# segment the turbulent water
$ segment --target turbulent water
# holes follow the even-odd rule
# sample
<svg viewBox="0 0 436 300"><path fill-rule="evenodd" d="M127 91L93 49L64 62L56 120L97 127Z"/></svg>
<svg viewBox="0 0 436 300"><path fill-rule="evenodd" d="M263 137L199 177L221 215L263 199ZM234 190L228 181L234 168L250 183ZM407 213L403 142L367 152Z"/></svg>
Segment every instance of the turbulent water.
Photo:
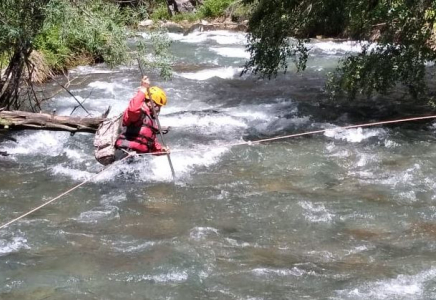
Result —
<svg viewBox="0 0 436 300"><path fill-rule="evenodd" d="M350 125L357 120L351 115L320 105L326 70L330 70L345 53L360 49L351 43L312 42L308 70L302 74L288 73L270 81L247 75L240 77L241 68L248 56L244 49L245 39L243 33L217 32L195 32L187 36L171 34L176 62L174 79L166 83L151 73L153 83L165 89L170 103L162 109L160 120L163 126L172 126L165 139L171 149L176 178L174 184L166 156L146 156L129 163L122 163L92 178L103 169L93 158L93 135L38 131L25 131L12 135L18 142L4 141L0 146L10 156L0 158L0 225L50 200L91 177L89 182L49 205L0 231L0 299L376 299L436 299L436 180L434 174L436 167L436 124L368 127L344 130L336 126ZM120 113L134 94L141 79L136 65L112 70L99 65L94 67L81 67L71 71L72 84L69 88L93 115L99 115L111 104L111 116ZM56 108L57 115L69 115L78 103L65 93L57 96L46 110ZM320 129L330 129L322 134L244 146L244 142ZM84 111L77 107L73 115L87 116ZM56 85L47 84L47 89L56 90Z"/></svg>

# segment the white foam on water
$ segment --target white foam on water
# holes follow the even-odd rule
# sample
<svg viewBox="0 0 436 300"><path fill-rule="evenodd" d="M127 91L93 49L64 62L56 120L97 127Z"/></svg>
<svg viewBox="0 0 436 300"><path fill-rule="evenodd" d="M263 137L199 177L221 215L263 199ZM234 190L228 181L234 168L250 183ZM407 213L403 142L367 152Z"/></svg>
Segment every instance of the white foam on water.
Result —
<svg viewBox="0 0 436 300"><path fill-rule="evenodd" d="M73 220L75 220L80 223L99 223L97 222L119 219L120 217L119 212L119 208L115 206L106 206L104 207L97 207L91 210L86 212L82 212L77 218L73 218Z"/></svg>
<svg viewBox="0 0 436 300"><path fill-rule="evenodd" d="M392 188L403 187L409 187L415 185L416 180L415 182L414 178L420 173L421 167L419 164L414 164L413 166L407 169L402 171L399 173L394 173L390 172L388 177L389 178L383 178L378 180L379 183L385 185L392 186Z"/></svg>
<svg viewBox="0 0 436 300"><path fill-rule="evenodd" d="M195 31L187 35L176 33L167 33L171 40L186 43L195 43L195 44L207 42L215 42L221 45L246 45L246 33L228 31L224 30L218 30L216 31Z"/></svg>
<svg viewBox="0 0 436 300"><path fill-rule="evenodd" d="M351 176L349 177L358 177L358 178L366 180L375 178L375 174L374 173L370 171L364 170L365 171L360 171L356 172L350 171L347 173Z"/></svg>
<svg viewBox="0 0 436 300"><path fill-rule="evenodd" d="M125 88L125 85L120 83L107 82L101 81L95 81L88 84L88 87L102 91L110 94L114 96L115 95L115 91L117 91L121 90Z"/></svg>
<svg viewBox="0 0 436 300"><path fill-rule="evenodd" d="M196 227L190 230L190 238L191 238L198 241L203 239L208 236L212 234L214 235L218 235L219 234L218 229L211 227Z"/></svg>
<svg viewBox="0 0 436 300"><path fill-rule="evenodd" d="M112 106L111 111L111 115L115 109L113 108L117 102L121 103L121 101L116 101L117 97L116 95L112 95L109 97L87 99L76 94L75 99L72 97L60 97L56 98L57 109L56 114L58 116L86 117L100 117L105 109L106 110L108 106ZM79 101L86 110L86 111L81 107L79 105L77 101ZM120 109L125 109L126 104L124 102L123 105Z"/></svg>
<svg viewBox="0 0 436 300"><path fill-rule="evenodd" d="M126 195L120 191L119 191L117 195L111 196L103 196L103 199L99 202L103 205L110 205L119 203L123 202L127 200Z"/></svg>
<svg viewBox="0 0 436 300"><path fill-rule="evenodd" d="M23 280L7 280L9 281L5 284L3 290L2 288L2 293L9 293L14 290L19 290L25 287L26 286L28 286L28 282Z"/></svg>
<svg viewBox="0 0 436 300"><path fill-rule="evenodd" d="M105 169L103 173L93 173L70 168L60 165L53 167L52 172L57 175L67 176L75 180L80 181L87 180L94 176L91 181L100 183L118 180L119 177L138 182L169 182L173 181L171 169L166 155L155 156L153 154L134 157L132 161L125 161L117 162L116 166ZM216 164L224 153L228 152L229 148L222 148L212 145L206 148L202 151L199 149L189 149L187 148L174 150L171 154L171 159L176 175L176 180L182 180L191 174L195 168L206 167Z"/></svg>
<svg viewBox="0 0 436 300"><path fill-rule="evenodd" d="M239 107L210 114L185 113L178 116L162 116L162 125L182 128L195 133L200 129L202 134L209 139L211 135L220 134L217 139L204 144L190 145L192 144L171 147L171 157L177 178L182 180L190 175L197 168L209 167L219 162L222 156L230 151L229 143L240 141L243 130L247 129L251 120L267 120L269 114L274 114L276 109L282 107L280 102L266 105L260 109L253 105ZM50 172L54 175L61 175L77 181L82 181L92 179L93 182L104 182L116 180L119 176L144 182L165 182L172 181L172 176L166 155L161 156L145 155L131 163L122 162L118 165L99 174L98 163L93 160L92 154L69 146L64 146L70 138L68 133L39 132L30 134L24 139L20 139L22 146L16 147L10 152L27 153L36 152L44 155L55 156L63 153L69 162L74 161L75 165L68 163L61 163L50 168ZM37 150L33 150L26 145L28 143ZM82 168L85 161L86 169ZM261 126L256 123L256 127ZM83 163L78 165L75 163Z"/></svg>
<svg viewBox="0 0 436 300"><path fill-rule="evenodd" d="M344 299L375 299L379 300L402 299L422 299L422 298L426 284L432 285L432 284L436 278L436 269L429 269L431 270L424 271L415 275L400 275L393 279L379 280L374 282L370 282L349 290L336 291L342 297L347 297Z"/></svg>
<svg viewBox="0 0 436 300"><path fill-rule="evenodd" d="M329 262L335 261L337 258L338 254L336 254L336 255L329 251L325 250L320 250L322 251L308 251L307 254L311 256L316 258L316 261Z"/></svg>
<svg viewBox="0 0 436 300"><path fill-rule="evenodd" d="M242 70L242 68L230 67L224 67L220 68L216 68L203 70L196 72L176 73L174 74L188 79L203 81L214 77L218 77L224 79L231 79L238 75L239 77L239 75Z"/></svg>
<svg viewBox="0 0 436 300"><path fill-rule="evenodd" d="M104 64L100 65L92 66L79 66L69 71L69 73L74 74L80 75L97 74L106 74L117 73L117 71L106 68Z"/></svg>
<svg viewBox="0 0 436 300"><path fill-rule="evenodd" d="M85 153L83 150L79 150L75 149L65 148L64 151L65 155L66 153L67 158L76 162L81 162L83 161L91 155L89 153Z"/></svg>
<svg viewBox="0 0 436 300"><path fill-rule="evenodd" d="M310 123L310 117L301 117L283 118L270 116L263 119L262 121L255 124L252 126L262 133L269 135L274 132L279 132L288 128L295 128Z"/></svg>
<svg viewBox="0 0 436 300"><path fill-rule="evenodd" d="M79 181L89 180L92 177L96 175L96 173L92 173L90 172L77 169L74 169L70 167L67 167L61 164L54 166L51 169L52 174L66 176L74 180Z"/></svg>
<svg viewBox="0 0 436 300"><path fill-rule="evenodd" d="M126 277L123 281L128 282L132 282L136 283L146 281L150 281L156 283L182 283L188 280L188 273L185 271L178 272L176 271L172 271L174 272L170 272L156 275L130 275Z"/></svg>
<svg viewBox="0 0 436 300"><path fill-rule="evenodd" d="M402 146L398 143L390 140L385 140L384 143L385 147L388 148L396 148L400 146Z"/></svg>
<svg viewBox="0 0 436 300"><path fill-rule="evenodd" d="M189 129L194 132L199 130L205 135L219 132L230 132L236 130L241 130L247 128L248 126L244 120L236 118L231 116L219 114L213 115L200 115L191 113L187 113L180 116L169 116L165 118L165 124L174 128L180 127L178 128Z"/></svg>
<svg viewBox="0 0 436 300"><path fill-rule="evenodd" d="M260 246L256 244L252 244L247 242L241 242L241 241L230 238L225 238L225 241L229 243L230 246L240 248L254 247L258 247Z"/></svg>
<svg viewBox="0 0 436 300"><path fill-rule="evenodd" d="M22 249L30 249L30 248L27 243L27 239L23 237L13 237L9 239L0 239L0 256L3 256L11 253L15 253L21 250Z"/></svg>
<svg viewBox="0 0 436 300"><path fill-rule="evenodd" d="M299 269L298 267L294 267L291 269L283 269L263 268L257 268L252 270L253 273L257 276L263 276L270 277L271 275L275 276L286 277L292 276L294 277L298 277L309 274L307 273L309 272ZM314 274L314 271L310 273Z"/></svg>
<svg viewBox="0 0 436 300"><path fill-rule="evenodd" d="M56 97L56 105L57 103L56 114L58 116L64 116L62 115L68 116L70 115L74 107L78 105L78 100L80 103L84 102L83 105L86 109L91 102L91 101L87 104L84 98L79 95L74 95L75 99L69 95L65 96L62 96ZM86 111L85 113L82 108L77 108L74 113L74 117L80 114L86 115Z"/></svg>
<svg viewBox="0 0 436 300"><path fill-rule="evenodd" d="M406 192L401 192L397 195L402 199L405 200L410 203L416 202L418 200L416 195L415 191L410 191Z"/></svg>
<svg viewBox="0 0 436 300"><path fill-rule="evenodd" d="M358 153L357 157L358 159L356 163L355 162L355 166L359 167L363 167L372 162L376 162L380 161L380 160L379 156L375 154L359 153Z"/></svg>
<svg viewBox="0 0 436 300"><path fill-rule="evenodd" d="M213 147L211 144L210 148L208 147L203 151L197 151L189 149L181 149L181 152L172 154L171 157L176 176L177 178L182 179L192 173L194 169L202 167L208 167L217 163L223 155L230 150L226 148ZM139 179L143 181L171 181L172 179L171 170L166 156L160 156L160 157L151 161L150 172L144 172L140 173Z"/></svg>
<svg viewBox="0 0 436 300"><path fill-rule="evenodd" d="M211 47L210 50L221 56L228 57L240 58L249 59L250 57L250 53L245 50L247 49L243 48L239 48L223 47Z"/></svg>
<svg viewBox="0 0 436 300"><path fill-rule="evenodd" d="M386 131L383 129L363 129L360 127L357 128L347 129L338 128L325 130L324 134L325 136L333 138L337 140L343 140L352 143L359 143L372 137L377 137L375 136L381 137L386 135Z"/></svg>
<svg viewBox="0 0 436 300"><path fill-rule="evenodd" d="M432 123L429 127L430 129L435 130L436 130L436 121Z"/></svg>
<svg viewBox="0 0 436 300"><path fill-rule="evenodd" d="M310 117L304 116L299 117L297 116L290 116L298 114L298 109L293 104L293 103L283 99L276 99L272 103L253 105L240 105L235 108L227 108L222 110L227 114L242 120L247 124L246 127L254 127L258 132L270 135L271 133L278 132L291 127L293 128L308 124L310 121ZM283 117L284 112L286 112L287 117Z"/></svg>
<svg viewBox="0 0 436 300"><path fill-rule="evenodd" d="M346 250L348 256L349 255L353 255L355 254L364 252L369 250L373 250L376 246L372 245L373 246L369 247L365 245L360 245L362 246L357 246L350 250Z"/></svg>
<svg viewBox="0 0 436 300"><path fill-rule="evenodd" d="M146 242L134 240L124 241L117 240L112 242L112 246L110 247L116 251L123 253L136 253L141 252L154 246L159 242L149 241Z"/></svg>
<svg viewBox="0 0 436 300"><path fill-rule="evenodd" d="M324 204L317 204L307 201L301 201L297 203L304 209L304 210L303 214L306 220L307 220L313 223L331 223L334 217L334 214L330 212L326 208Z"/></svg>
<svg viewBox="0 0 436 300"><path fill-rule="evenodd" d="M245 33L239 32L235 32L222 30L220 31L210 31L208 34L209 39L213 40L219 44L224 45L246 45L247 41L247 36Z"/></svg>
<svg viewBox="0 0 436 300"><path fill-rule="evenodd" d="M342 55L346 53L357 53L362 51L362 46L363 44L357 42L349 41L342 42L328 41L319 42L315 41L316 42L309 43L305 45L310 49L308 50L313 50L318 49L327 54L331 55L335 55L340 54Z"/></svg>
<svg viewBox="0 0 436 300"><path fill-rule="evenodd" d="M228 114L235 117L242 118L250 120L267 120L270 116L270 114L266 113L266 111L258 106L257 109L253 106L241 106L237 108L233 108L225 110Z"/></svg>
<svg viewBox="0 0 436 300"><path fill-rule="evenodd" d="M3 149L9 153L13 155L34 155L57 156L63 152L65 145L70 137L70 133L62 132L37 131L35 132L27 133L17 138L17 143L13 142L5 142Z"/></svg>
<svg viewBox="0 0 436 300"><path fill-rule="evenodd" d="M184 35L180 33L168 33L169 38L174 41L178 41L184 43L193 43L197 44L202 43L207 41L208 37L200 32L194 32L188 35Z"/></svg>

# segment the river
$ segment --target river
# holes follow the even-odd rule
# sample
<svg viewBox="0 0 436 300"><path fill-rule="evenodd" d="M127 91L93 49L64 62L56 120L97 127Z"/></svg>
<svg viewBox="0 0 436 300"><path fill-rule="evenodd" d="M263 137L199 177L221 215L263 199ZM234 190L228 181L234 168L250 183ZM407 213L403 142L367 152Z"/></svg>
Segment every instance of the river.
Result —
<svg viewBox="0 0 436 300"><path fill-rule="evenodd" d="M119 164L47 206L0 231L0 299L242 299L330 299L394 299L403 300L436 299L436 178L436 123L413 125L367 127L344 130L336 127L377 120L376 113L360 119L347 112L322 105L325 76L347 52L359 51L359 47L348 42L316 41L311 43L309 64L306 72L297 75L293 70L270 81L248 75L238 76L247 57L244 34L223 31L170 34L176 62L174 78L166 82L150 72L152 83L165 89L169 103L161 110L160 123L172 129L164 138L171 149L176 178L173 183L167 158L150 156ZM99 173L103 168L93 158L93 135L42 131L23 131L13 135L17 142L5 141L0 146L9 156L0 158L0 224L4 223L38 206ZM69 88L93 115L99 115L111 104L111 115L121 113L139 85L140 75L136 65L110 69L102 65L72 69L71 77L77 78ZM62 92L46 108L68 116L76 105L75 99ZM331 129L324 133L245 146L244 141L252 141L320 129ZM87 116L79 107L72 115ZM55 85L48 83L47 89L56 89Z"/></svg>

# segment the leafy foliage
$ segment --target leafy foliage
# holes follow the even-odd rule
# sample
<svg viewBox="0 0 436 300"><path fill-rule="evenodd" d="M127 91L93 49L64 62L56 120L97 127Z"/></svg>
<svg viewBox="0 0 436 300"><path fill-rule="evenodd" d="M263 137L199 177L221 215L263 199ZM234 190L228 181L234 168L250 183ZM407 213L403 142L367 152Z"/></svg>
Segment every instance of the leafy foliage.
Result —
<svg viewBox="0 0 436 300"><path fill-rule="evenodd" d="M234 2L234 0L205 0L202 6L200 6L199 13L200 16L206 18L211 17L215 17L223 15L228 6Z"/></svg>
<svg viewBox="0 0 436 300"><path fill-rule="evenodd" d="M245 72L250 70L268 77L276 76L278 71L288 69L289 58L293 58L299 70L304 70L307 58L307 50L304 46L303 41L315 35L338 36L343 34L360 41L376 42L375 46L365 46L360 54L347 57L333 75L328 85L335 94L345 91L349 97L353 98L360 94L370 96L374 93L386 93L399 83L407 87L412 97L418 98L424 95L426 86L425 79L426 72L425 63L436 59L436 49L434 32L436 1L422 0L415 1L407 0L347 0L343 1L327 0L290 0L286 1L276 0L244 0L245 3L255 4L256 8L249 22L248 48L252 57L245 67ZM290 40L289 36L297 37L297 41Z"/></svg>
<svg viewBox="0 0 436 300"><path fill-rule="evenodd" d="M17 108L22 104L18 100L20 93L19 88L21 84L24 71L27 67L28 72L32 72L31 63L29 59L33 48L33 42L42 27L45 17L45 11L43 9L49 0L25 1L27 0L2 0L0 3L0 52L2 57L8 58L8 65L4 73L0 77L0 106L4 106L8 108ZM30 97L31 90L26 90L27 95Z"/></svg>
<svg viewBox="0 0 436 300"><path fill-rule="evenodd" d="M171 44L171 41L166 33L168 33L163 29L159 29L151 33L150 37L151 47L149 48L144 42L140 42L138 46L140 57L140 63L146 67L150 69L160 69L160 76L165 79L169 79L172 75L172 71L171 66L173 61L173 57L168 51ZM146 58L143 53L148 53L148 57Z"/></svg>
<svg viewBox="0 0 436 300"><path fill-rule="evenodd" d="M154 7L151 14L151 19L155 20L171 20L176 22L180 21L185 20L192 22L202 19L215 18L223 16L227 14L227 9L234 4L241 2L241 0L205 0L201 6L198 6L197 10L193 12L176 14L172 16L168 13L167 1L157 2ZM243 9L244 5L234 5L238 10L239 16L247 12Z"/></svg>
<svg viewBox="0 0 436 300"><path fill-rule="evenodd" d="M106 0L40 0L36 1L18 0L1 0L0 5L0 58L2 62L7 60L8 66L4 75L0 80L0 107L13 108L18 109L23 103L23 95L18 93L23 83L23 75L31 88L30 75L32 64L29 59L30 54L33 50L37 50L41 53L52 68L60 70L76 64L79 58L88 58L87 62L105 62L111 67L128 62L138 55L129 48L127 44L129 33L127 25L134 25L137 20L147 14L147 8L140 0L137 7L126 6L122 7L115 2L110 2ZM170 57L168 53L168 43L161 42L155 37L156 49L161 53L153 56L153 61L150 65L161 69L161 73L168 76L170 66ZM30 103L39 103L30 90L26 91ZM156 33L164 41L163 33ZM139 56L146 57L144 53L139 52ZM138 50L149 50L142 47Z"/></svg>
<svg viewBox="0 0 436 300"><path fill-rule="evenodd" d="M152 20L167 20L171 18L170 13L169 15L167 4L165 3L160 3L153 11L150 16Z"/></svg>
<svg viewBox="0 0 436 300"><path fill-rule="evenodd" d="M96 61L104 61L111 66L127 61L127 57L128 50L126 42L127 33L123 26L124 22L123 17L116 5L108 4L101 0L92 1L86 0L71 4L71 2L64 0L52 0L46 8L47 16L38 46L47 50L53 50L54 54L66 54L61 52L65 47L75 52L80 49L80 51L86 52L93 56ZM44 44L50 34L53 35L52 41L57 44ZM56 32L58 36L53 36ZM61 58L66 56L59 55Z"/></svg>

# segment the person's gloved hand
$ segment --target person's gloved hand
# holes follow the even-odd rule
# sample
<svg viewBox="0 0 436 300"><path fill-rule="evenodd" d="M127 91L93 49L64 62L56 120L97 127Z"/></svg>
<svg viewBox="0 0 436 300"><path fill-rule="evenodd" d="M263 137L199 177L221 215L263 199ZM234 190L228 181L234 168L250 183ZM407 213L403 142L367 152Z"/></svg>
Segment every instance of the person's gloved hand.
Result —
<svg viewBox="0 0 436 300"><path fill-rule="evenodd" d="M160 156L165 155L170 153L170 151L169 147L162 147L159 151L151 153L156 156Z"/></svg>
<svg viewBox="0 0 436 300"><path fill-rule="evenodd" d="M143 78L141 80L141 85L139 89L139 90L145 94L147 94L147 90L150 86L150 81L148 77L149 76L143 76Z"/></svg>

